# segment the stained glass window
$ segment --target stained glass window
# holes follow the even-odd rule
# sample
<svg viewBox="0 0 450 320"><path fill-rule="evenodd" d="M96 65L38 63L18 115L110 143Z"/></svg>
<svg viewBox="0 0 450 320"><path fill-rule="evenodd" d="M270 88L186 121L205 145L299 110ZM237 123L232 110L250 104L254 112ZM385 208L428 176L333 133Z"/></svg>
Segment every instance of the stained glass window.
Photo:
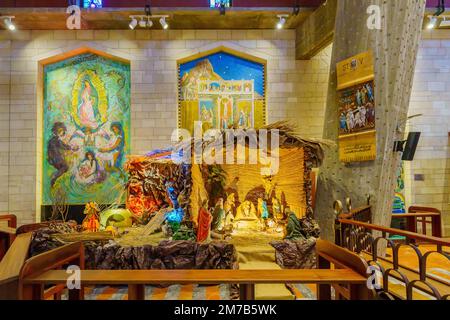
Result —
<svg viewBox="0 0 450 320"><path fill-rule="evenodd" d="M104 0L83 0L83 8L102 8L102 1Z"/></svg>
<svg viewBox="0 0 450 320"><path fill-rule="evenodd" d="M222 5L220 4L223 3L225 7L231 7L232 5L232 1L230 0L210 0L210 7L213 8L218 8Z"/></svg>

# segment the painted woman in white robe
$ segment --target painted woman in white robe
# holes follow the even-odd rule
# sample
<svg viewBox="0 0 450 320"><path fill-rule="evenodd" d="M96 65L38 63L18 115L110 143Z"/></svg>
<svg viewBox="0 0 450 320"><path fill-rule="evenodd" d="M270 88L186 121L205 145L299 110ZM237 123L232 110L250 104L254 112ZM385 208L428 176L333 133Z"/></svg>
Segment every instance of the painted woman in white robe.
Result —
<svg viewBox="0 0 450 320"><path fill-rule="evenodd" d="M98 128L99 124L96 117L94 108L95 104L95 98L92 94L92 89L89 81L84 81L85 86L81 94L81 99L82 101L79 107L79 117L81 126L87 128L94 130Z"/></svg>

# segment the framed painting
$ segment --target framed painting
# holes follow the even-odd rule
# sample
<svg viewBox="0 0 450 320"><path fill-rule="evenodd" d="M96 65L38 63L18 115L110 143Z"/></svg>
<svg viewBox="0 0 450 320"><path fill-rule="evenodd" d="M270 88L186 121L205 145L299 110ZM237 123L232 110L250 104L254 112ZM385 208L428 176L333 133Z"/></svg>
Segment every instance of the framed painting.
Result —
<svg viewBox="0 0 450 320"><path fill-rule="evenodd" d="M93 201L102 204L109 204L121 201L126 177L122 167L126 156L130 150L130 67L128 63L92 53L83 53L64 60L48 64L43 67L43 111L42 204L49 205L55 202L56 194L60 199L62 192L65 203L72 205L78 205Z"/></svg>
<svg viewBox="0 0 450 320"><path fill-rule="evenodd" d="M265 77L266 71L266 64L265 60L250 56L224 47L220 47L214 50L198 54L178 61L179 95L178 126L193 133L194 122L201 121L203 130L212 129L245 128L260 128L266 124L266 105L265 101L266 81Z"/></svg>

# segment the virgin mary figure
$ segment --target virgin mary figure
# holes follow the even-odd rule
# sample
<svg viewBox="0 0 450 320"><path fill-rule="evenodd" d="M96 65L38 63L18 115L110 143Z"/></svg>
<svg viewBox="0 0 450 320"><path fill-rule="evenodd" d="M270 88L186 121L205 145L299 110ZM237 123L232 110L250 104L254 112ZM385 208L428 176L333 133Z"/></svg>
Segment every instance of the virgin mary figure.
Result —
<svg viewBox="0 0 450 320"><path fill-rule="evenodd" d="M78 108L79 114L80 123L82 127L91 129L92 130L96 130L99 125L94 107L96 103L96 98L93 94L91 85L89 81L85 79L84 84L84 88L81 94L81 103Z"/></svg>

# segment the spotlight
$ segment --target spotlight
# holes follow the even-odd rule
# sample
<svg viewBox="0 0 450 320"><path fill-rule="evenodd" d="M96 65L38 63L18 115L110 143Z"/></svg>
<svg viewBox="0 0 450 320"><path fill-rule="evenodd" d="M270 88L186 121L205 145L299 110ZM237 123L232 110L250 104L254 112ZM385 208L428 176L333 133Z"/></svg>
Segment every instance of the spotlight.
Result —
<svg viewBox="0 0 450 320"><path fill-rule="evenodd" d="M168 27L168 25L165 19L166 19L166 17L162 17L159 21L163 29L167 29Z"/></svg>
<svg viewBox="0 0 450 320"><path fill-rule="evenodd" d="M432 29L436 27L437 25L438 18L435 16L430 16L429 18L429 22L427 26L427 29Z"/></svg>
<svg viewBox="0 0 450 320"><path fill-rule="evenodd" d="M134 16L130 16L130 18L132 18L131 22L129 24L129 28L133 30L134 29L135 29L138 23L136 18Z"/></svg>
<svg viewBox="0 0 450 320"><path fill-rule="evenodd" d="M150 18L149 16L147 22L147 27L150 28L153 26L153 23L151 19Z"/></svg>
<svg viewBox="0 0 450 320"><path fill-rule="evenodd" d="M450 19L449 21L448 17L444 17L439 26L442 28L446 28L450 27Z"/></svg>
<svg viewBox="0 0 450 320"><path fill-rule="evenodd" d="M145 28L147 26L147 22L145 21L143 17L142 16L140 22L139 20L139 25L141 28Z"/></svg>
<svg viewBox="0 0 450 320"><path fill-rule="evenodd" d="M286 19L287 15L278 15L279 20L276 26L277 29L282 29L284 26L286 22Z"/></svg>
<svg viewBox="0 0 450 320"><path fill-rule="evenodd" d="M15 17L9 16L7 17L5 17L4 21L7 28L12 31L16 30L16 27L12 21L12 19Z"/></svg>

